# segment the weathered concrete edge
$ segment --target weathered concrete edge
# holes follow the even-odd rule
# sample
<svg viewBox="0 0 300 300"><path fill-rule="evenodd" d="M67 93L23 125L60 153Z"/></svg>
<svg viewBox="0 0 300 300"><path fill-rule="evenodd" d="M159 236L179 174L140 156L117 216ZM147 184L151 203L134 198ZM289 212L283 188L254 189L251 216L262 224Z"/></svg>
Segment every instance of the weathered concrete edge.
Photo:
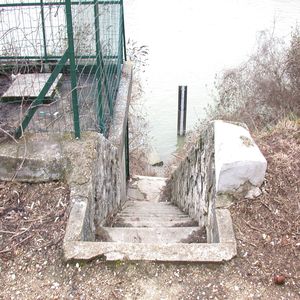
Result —
<svg viewBox="0 0 300 300"><path fill-rule="evenodd" d="M48 135L40 133L39 135L28 133L16 143L12 140L8 140L6 143L2 143L0 149L0 180L9 181L13 178L21 182L45 182L58 180L62 180L64 177L65 161L61 154L61 148L57 136L49 137Z"/></svg>
<svg viewBox="0 0 300 300"><path fill-rule="evenodd" d="M100 258L107 261L124 260L130 260L137 261L141 260L156 261L212 262L221 262L230 260L237 255L236 243L230 213L228 209L217 209L216 213L219 241L218 243L188 244L181 243L159 244L120 243L112 242L94 242L70 241L65 238L63 247L64 253L64 258L66 261L79 260L92 260L96 258Z"/></svg>
<svg viewBox="0 0 300 300"><path fill-rule="evenodd" d="M109 130L108 139L112 144L118 148L124 140L126 132L129 106L130 98L131 100L132 80L132 66L131 62L124 62L122 69L122 73L115 103L114 112L114 116L112 125ZM121 153L124 149L120 149Z"/></svg>
<svg viewBox="0 0 300 300"><path fill-rule="evenodd" d="M83 260L92 260L96 258L101 258L106 261L127 260L138 261L142 260L151 261L169 261L178 262L182 261L187 262L221 262L230 260L236 255L232 243L193 244L182 244L178 243L160 244L155 244L125 243L103 242L83 242L78 241L74 242L68 242L64 244L64 257L66 261Z"/></svg>
<svg viewBox="0 0 300 300"><path fill-rule="evenodd" d="M227 209L217 209L215 210L217 223L218 231L219 242L222 243L231 243L235 245L235 253L236 251L236 241L233 226L231 215L229 210Z"/></svg>
<svg viewBox="0 0 300 300"><path fill-rule="evenodd" d="M86 226L90 226L86 224L89 220L89 215L88 217L89 211L88 205L89 203L89 199L84 197L76 197L76 199L73 199L72 208L68 220L65 234L64 239L64 243L72 241L81 240L79 241L93 240L92 233L91 235L92 230L85 230Z"/></svg>
<svg viewBox="0 0 300 300"><path fill-rule="evenodd" d="M1 161L0 174L0 180L6 181L10 181L14 178L20 182L30 182L34 183L54 181L62 180L64 176L64 162L60 159L55 158L49 159L37 159L29 157L0 156Z"/></svg>

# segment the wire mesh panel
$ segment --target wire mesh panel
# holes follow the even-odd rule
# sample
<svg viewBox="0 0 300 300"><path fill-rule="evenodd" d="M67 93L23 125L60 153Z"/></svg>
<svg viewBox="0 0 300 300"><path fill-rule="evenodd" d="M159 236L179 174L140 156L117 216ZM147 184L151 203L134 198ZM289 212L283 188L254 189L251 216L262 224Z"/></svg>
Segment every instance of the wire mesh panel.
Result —
<svg viewBox="0 0 300 300"><path fill-rule="evenodd" d="M3 130L13 130L22 123L21 132L26 129L37 132L62 132L75 130L95 130L107 133L112 116L113 108L119 83L124 49L123 15L122 2L93 0L89 1L52 0L48 2L44 0L28 0L20 2L13 0L4 0L0 4L0 125Z"/></svg>
<svg viewBox="0 0 300 300"><path fill-rule="evenodd" d="M2 59L29 58L43 58L47 59L47 55L54 57L62 56L67 47L66 25L65 14L65 9L60 0L51 1L51 5L43 2L43 0L23 1L19 3L12 0L3 0L0 5L0 55Z"/></svg>

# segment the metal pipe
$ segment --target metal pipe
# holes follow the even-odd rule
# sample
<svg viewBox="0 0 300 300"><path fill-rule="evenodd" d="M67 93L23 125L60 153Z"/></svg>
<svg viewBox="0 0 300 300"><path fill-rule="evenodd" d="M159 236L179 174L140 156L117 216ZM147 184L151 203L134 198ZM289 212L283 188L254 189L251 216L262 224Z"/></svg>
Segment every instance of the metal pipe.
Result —
<svg viewBox="0 0 300 300"><path fill-rule="evenodd" d="M184 136L186 133L186 121L187 101L187 86L179 86L178 91L178 111L177 130L177 134L180 136Z"/></svg>

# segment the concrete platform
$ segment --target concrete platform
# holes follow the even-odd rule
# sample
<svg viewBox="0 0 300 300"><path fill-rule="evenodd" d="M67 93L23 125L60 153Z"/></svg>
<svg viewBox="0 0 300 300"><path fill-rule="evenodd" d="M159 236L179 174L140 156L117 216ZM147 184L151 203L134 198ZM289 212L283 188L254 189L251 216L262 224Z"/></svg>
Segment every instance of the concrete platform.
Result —
<svg viewBox="0 0 300 300"><path fill-rule="evenodd" d="M5 101L13 100L32 99L36 99L39 94L49 78L52 73L34 73L32 74L18 74L12 84L9 88L4 94L1 98ZM51 98L53 95L58 84L60 79L62 78L62 74L59 74L46 95L45 98Z"/></svg>
<svg viewBox="0 0 300 300"><path fill-rule="evenodd" d="M159 202L161 199L162 193L164 188L166 184L166 178L160 177L137 176L136 176L135 176L128 189L128 197L132 200L142 201Z"/></svg>

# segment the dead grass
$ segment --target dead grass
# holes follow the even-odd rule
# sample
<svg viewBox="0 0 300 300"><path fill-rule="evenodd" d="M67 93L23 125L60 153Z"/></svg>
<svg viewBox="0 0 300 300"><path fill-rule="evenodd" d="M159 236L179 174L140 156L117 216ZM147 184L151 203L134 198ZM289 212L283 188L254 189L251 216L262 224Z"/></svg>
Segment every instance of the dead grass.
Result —
<svg viewBox="0 0 300 300"><path fill-rule="evenodd" d="M61 244L68 215L69 195L69 191L66 185L59 183L37 184L24 184L13 182L0 182L0 261L12 260L18 255L23 255L37 251L44 251L54 245Z"/></svg>
<svg viewBox="0 0 300 300"><path fill-rule="evenodd" d="M293 121L285 120L280 122L270 131L265 131L256 135L256 140L260 148L268 161L268 170L266 176L266 180L263 186L263 195L257 199L253 200L238 199L234 206L231 208L236 236L239 243L240 253L248 264L248 268L243 270L246 275L258 282L270 283L275 274L283 274L295 289L300 288L300 187L299 183L300 173L300 152L299 121Z"/></svg>

